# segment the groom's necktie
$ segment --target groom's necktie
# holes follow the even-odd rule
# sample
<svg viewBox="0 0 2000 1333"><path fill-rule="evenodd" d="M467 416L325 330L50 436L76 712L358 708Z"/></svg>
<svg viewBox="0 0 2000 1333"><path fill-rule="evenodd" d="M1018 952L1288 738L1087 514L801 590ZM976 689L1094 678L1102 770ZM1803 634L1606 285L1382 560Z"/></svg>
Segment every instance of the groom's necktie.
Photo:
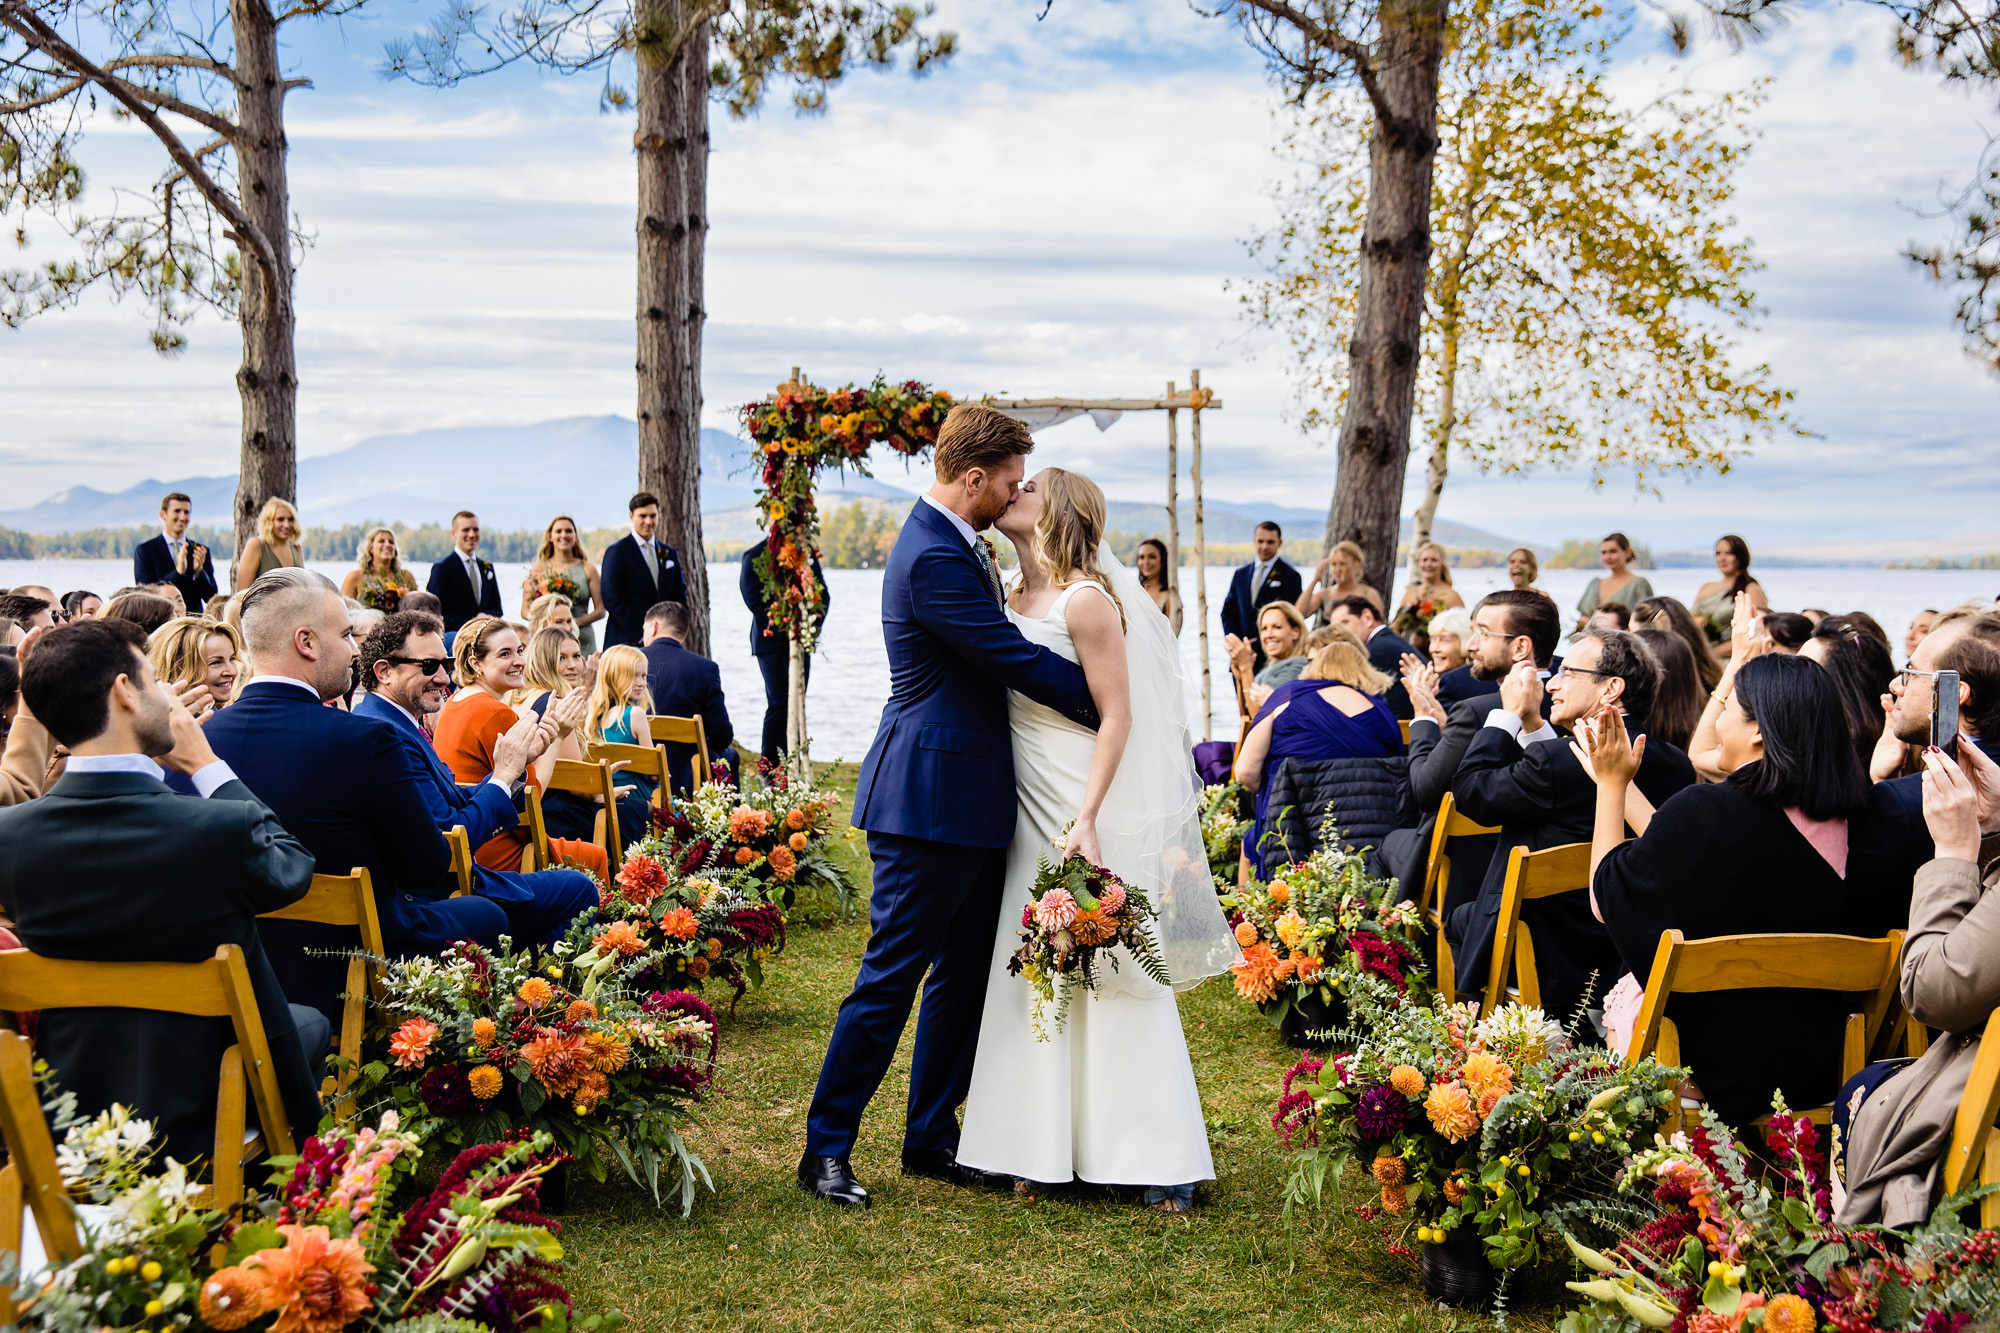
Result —
<svg viewBox="0 0 2000 1333"><path fill-rule="evenodd" d="M997 602L1004 604L1005 598L1003 585L1000 578L992 545L988 539L982 536L976 539L975 547L977 555Z"/></svg>

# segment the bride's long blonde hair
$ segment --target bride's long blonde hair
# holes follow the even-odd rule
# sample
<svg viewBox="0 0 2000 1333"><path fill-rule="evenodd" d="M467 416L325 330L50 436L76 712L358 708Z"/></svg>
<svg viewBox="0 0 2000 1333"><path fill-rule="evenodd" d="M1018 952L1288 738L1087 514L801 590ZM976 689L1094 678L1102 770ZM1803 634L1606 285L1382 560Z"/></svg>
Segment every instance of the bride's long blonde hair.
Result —
<svg viewBox="0 0 2000 1333"><path fill-rule="evenodd" d="M1039 485L1044 504L1034 529L1035 559L1046 579L1057 589L1086 578L1100 585L1120 612L1122 631L1127 625L1124 606L1099 563L1099 549L1107 521L1107 505L1102 491L1087 477L1052 466L1043 472Z"/></svg>

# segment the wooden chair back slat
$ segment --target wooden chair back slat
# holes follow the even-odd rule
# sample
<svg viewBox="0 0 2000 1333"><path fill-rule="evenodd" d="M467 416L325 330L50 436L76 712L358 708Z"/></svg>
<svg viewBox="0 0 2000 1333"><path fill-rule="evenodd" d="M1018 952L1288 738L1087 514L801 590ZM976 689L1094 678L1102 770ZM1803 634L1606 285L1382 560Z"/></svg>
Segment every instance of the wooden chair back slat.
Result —
<svg viewBox="0 0 2000 1333"><path fill-rule="evenodd" d="M613 763L624 761L625 771L654 781L653 805L660 806L669 785L666 751L658 746L628 744L612 742L588 742L584 748L587 760Z"/></svg>
<svg viewBox="0 0 2000 1333"><path fill-rule="evenodd" d="M567 791L602 801L595 824L594 839L607 850L609 872L615 877L621 866L623 849L616 807L616 795L612 772L606 763L594 760L581 761L557 759L541 790L530 785L528 792L528 820L534 869L545 870L554 866L542 805L542 790Z"/></svg>
<svg viewBox="0 0 2000 1333"><path fill-rule="evenodd" d="M1541 1002L1533 942L1521 912L1524 902L1589 889L1591 843L1569 843L1535 852L1516 845L1510 852L1500 909L1495 922L1487 982L1483 998L1483 1013L1494 1013L1506 999L1510 970L1517 976L1520 1002L1537 1008Z"/></svg>
<svg viewBox="0 0 2000 1333"><path fill-rule="evenodd" d="M712 759L703 719L698 716L653 716L650 720L651 738L654 743L694 744L700 769L693 776L696 788L708 781L712 768Z"/></svg>
<svg viewBox="0 0 2000 1333"><path fill-rule="evenodd" d="M29 1040L11 1031L0 1031L0 1132L8 1151L12 1188L0 1191L0 1217L5 1217L11 1249L19 1254L22 1209L24 1204L37 1225L45 1256L61 1265L79 1258L84 1251L70 1202L58 1168L53 1142L32 1070L33 1058Z"/></svg>
<svg viewBox="0 0 2000 1333"><path fill-rule="evenodd" d="M1399 720L1398 724L1403 746L1407 749L1411 733L1411 722L1407 720Z"/></svg>
<svg viewBox="0 0 2000 1333"><path fill-rule="evenodd" d="M451 870L456 882L456 887L451 897L470 895L473 885L474 852L470 842L468 829L463 825L456 825L446 833L450 853Z"/></svg>
<svg viewBox="0 0 2000 1333"><path fill-rule="evenodd" d="M1434 946L1434 977L1438 991L1450 1004L1457 1001L1454 977L1455 962L1442 925L1442 909L1448 891L1451 863L1447 848L1450 838L1498 833L1497 828L1482 825L1457 811L1453 795L1448 792L1441 798L1418 898L1419 911L1431 927Z"/></svg>
<svg viewBox="0 0 2000 1333"><path fill-rule="evenodd" d="M1993 1013L1986 1024L1975 1061L1959 1103L1951 1135L1940 1167L1944 1195L1956 1194L1969 1187L1982 1164L1986 1167L1984 1174L2000 1180L2000 1161L1995 1161L1995 1120L2000 1117L2000 1011Z"/></svg>
<svg viewBox="0 0 2000 1333"><path fill-rule="evenodd" d="M359 936L361 955L351 956L347 964L340 1023L334 1035L335 1048L341 1060L332 1080L337 1116L346 1120L354 1110L348 1090L360 1063L365 1024L365 1003L371 995L379 1002L382 998L379 966L367 960L385 958L387 953L379 922L370 873L365 867L357 867L347 876L315 875L307 894L291 906L261 915L267 919L283 919L356 929ZM463 840L466 833L462 825L453 831Z"/></svg>

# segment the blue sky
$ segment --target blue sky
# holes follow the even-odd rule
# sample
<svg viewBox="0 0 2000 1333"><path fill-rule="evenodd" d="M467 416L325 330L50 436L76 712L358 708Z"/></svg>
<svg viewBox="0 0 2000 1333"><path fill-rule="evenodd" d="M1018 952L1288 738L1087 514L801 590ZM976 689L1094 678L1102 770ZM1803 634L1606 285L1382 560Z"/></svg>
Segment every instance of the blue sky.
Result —
<svg viewBox="0 0 2000 1333"><path fill-rule="evenodd" d="M1038 23L1042 0L945 0L937 21L960 32L961 54L931 77L862 72L835 88L827 115L801 119L780 102L742 124L717 113L712 171L705 424L734 427L729 411L801 364L818 380L920 376L962 395L1151 393L1197 365L1227 405L1206 420L1208 486L1223 497L1319 508L1332 492L1333 449L1293 430L1281 349L1239 318L1226 282L1253 275L1241 242L1269 219L1279 96L1238 31L1175 0L1062 0ZM2000 386L1959 354L1947 293L1929 286L1897 254L1941 225L1918 215L1971 168L1995 107L1894 65L1885 13L1853 3L1818 7L1741 55L1709 42L1684 59L1633 50L1617 77L1635 101L1672 79L1721 88L1774 78L1735 211L1766 267L1757 285L1768 315L1743 350L1797 391L1799 420L1822 437L1768 446L1729 477L1669 484L1663 498L1635 497L1626 478L1454 476L1441 515L1522 538L1553 541L1619 527L1656 546L1698 545L1724 526L1766 543L2000 533L1986 509L1997 489ZM426 20L428 6L383 0L336 24L295 28L290 64L316 84L291 98L292 195L309 237L298 281L301 451L324 454L382 432L632 410L632 121L598 111L598 81L520 70L441 91L376 78L383 41ZM0 509L77 481L117 490L144 477L228 472L236 455L235 330L204 318L185 356L164 362L147 348L143 313L97 298L0 336ZM1163 422L1135 415L1102 434L1080 421L1045 434L1042 456L1092 473L1121 499L1161 495ZM151 142L107 121L88 143L92 188L149 184L159 161ZM31 217L29 260L52 252L53 227Z"/></svg>

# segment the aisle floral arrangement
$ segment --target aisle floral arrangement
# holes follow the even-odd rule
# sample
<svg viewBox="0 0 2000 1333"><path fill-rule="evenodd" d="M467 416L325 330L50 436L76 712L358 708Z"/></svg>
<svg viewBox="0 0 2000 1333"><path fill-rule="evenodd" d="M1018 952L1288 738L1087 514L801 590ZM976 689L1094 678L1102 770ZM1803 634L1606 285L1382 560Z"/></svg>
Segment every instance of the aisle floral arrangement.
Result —
<svg viewBox="0 0 2000 1333"><path fill-rule="evenodd" d="M595 1180L605 1179L612 1160L661 1200L663 1183L678 1188L683 1216L692 1210L697 1182L709 1183L706 1169L681 1138L680 1128L712 1079L717 1048L715 1015L699 998L683 991L652 988L642 981L672 966L667 952L653 951L630 920L592 923L580 919L561 943L540 955L507 946L491 951L464 940L442 956L390 962L381 981L386 1049L362 1068L353 1085L364 1109L394 1108L414 1133L458 1147L542 1133Z"/></svg>
<svg viewBox="0 0 2000 1333"><path fill-rule="evenodd" d="M804 897L809 909L822 901L847 918L859 900L853 878L832 854L832 841L848 833L846 821L838 816L839 797L775 771L762 784L744 789L713 780L655 816L655 833L635 849L676 874L729 880L750 895L788 911Z"/></svg>
<svg viewBox="0 0 2000 1333"><path fill-rule="evenodd" d="M132 1329L270 1333L515 1333L616 1328L617 1315L572 1321L572 1300L562 1284L557 1226L539 1214L538 1183L556 1157L547 1135L464 1150L437 1184L405 1208L397 1202L423 1149L390 1113L372 1130L329 1129L306 1141L298 1158L278 1163L270 1193L252 1198L242 1218L200 1208L189 1172L171 1158L156 1166L152 1126L118 1106L88 1121L74 1116L72 1099L62 1095L50 1105L60 1138L57 1166L79 1214L82 1257L27 1276L13 1292L19 1328L69 1333Z"/></svg>
<svg viewBox="0 0 2000 1333"><path fill-rule="evenodd" d="M641 989L677 988L698 991L711 981L733 987L732 1006L750 987L763 985L763 964L785 947L785 915L778 905L763 900L755 883L740 875L684 875L668 868L680 860L671 841L656 835L631 846L613 885L600 890L599 936L610 947L651 961L633 972L632 985Z"/></svg>
<svg viewBox="0 0 2000 1333"><path fill-rule="evenodd" d="M1163 986L1171 984L1156 942L1148 929L1155 910L1144 891L1079 855L1071 855L1054 864L1044 855L1020 919L1020 945L1007 964L1009 974L1019 976L1035 991L1031 1019L1040 1040L1050 1039L1045 1022L1048 1005L1056 1005L1056 1030L1063 1030L1075 992L1098 990L1105 972L1122 967L1117 951L1122 945L1128 962Z"/></svg>
<svg viewBox="0 0 2000 1333"><path fill-rule="evenodd" d="M1237 883L1242 841L1252 822L1243 816L1244 788L1232 781L1227 783L1209 786L1205 789L1201 826L1208 862L1219 894L1233 894Z"/></svg>
<svg viewBox="0 0 2000 1333"><path fill-rule="evenodd" d="M1368 979L1351 996L1360 1039L1350 1054L1300 1060L1287 1075L1274 1123L1295 1155L1287 1205L1317 1200L1349 1160L1365 1165L1376 1187L1379 1212L1416 1223L1417 1240L1441 1245L1461 1227L1481 1239L1484 1257L1499 1271L1518 1269L1549 1253L1554 1239L1546 1224L1583 1215L1639 1220L1642 1210L1617 1198L1618 1168L1637 1146L1648 1144L1667 1113L1683 1072L1650 1059L1631 1066L1603 1048L1577 1046L1539 1009L1514 1006L1478 1021L1476 1005L1406 1004L1387 982Z"/></svg>
<svg viewBox="0 0 2000 1333"><path fill-rule="evenodd" d="M1561 1333L1633 1333L1645 1329L1673 1329L1680 1333L1809 1333L1824 1328L1846 1333L1962 1333L1991 1328L2000 1316L2000 1231L1971 1229L1959 1217L1971 1195L1941 1202L1924 1224L1908 1232L1832 1225L1817 1127L1778 1104L1767 1136L1776 1169L1760 1172L1721 1123L1705 1112L1700 1126L1635 1155L1622 1185L1632 1195L1649 1192L1659 1214L1604 1252L1569 1237L1570 1250L1591 1276L1566 1284L1586 1301L1562 1320Z"/></svg>
<svg viewBox="0 0 2000 1333"><path fill-rule="evenodd" d="M1395 994L1428 1000L1427 967L1418 946L1423 924L1415 904L1396 902L1397 882L1368 875L1362 856L1330 842L1305 861L1292 864L1268 883L1255 882L1222 898L1245 961L1233 969L1236 990L1298 1044L1346 1026L1347 1000L1363 977L1374 978Z"/></svg>

